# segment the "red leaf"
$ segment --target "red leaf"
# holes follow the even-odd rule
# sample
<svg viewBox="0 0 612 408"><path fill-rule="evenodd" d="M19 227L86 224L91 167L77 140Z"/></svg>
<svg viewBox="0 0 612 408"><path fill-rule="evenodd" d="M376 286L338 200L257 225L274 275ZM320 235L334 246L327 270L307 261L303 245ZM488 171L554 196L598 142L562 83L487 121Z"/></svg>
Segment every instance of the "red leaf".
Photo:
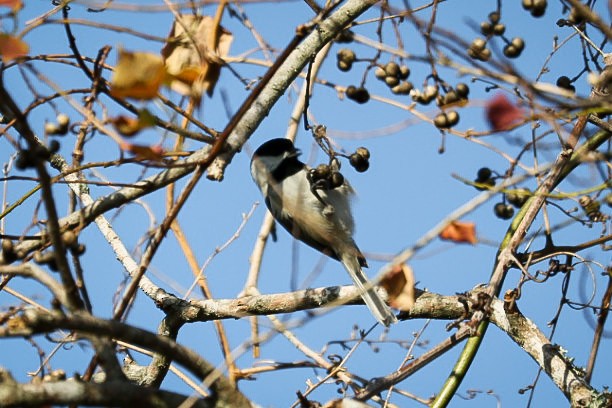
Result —
<svg viewBox="0 0 612 408"><path fill-rule="evenodd" d="M526 117L523 110L510 101L504 94L496 94L486 105L486 116L492 130L497 131L509 130L515 125L523 121Z"/></svg>

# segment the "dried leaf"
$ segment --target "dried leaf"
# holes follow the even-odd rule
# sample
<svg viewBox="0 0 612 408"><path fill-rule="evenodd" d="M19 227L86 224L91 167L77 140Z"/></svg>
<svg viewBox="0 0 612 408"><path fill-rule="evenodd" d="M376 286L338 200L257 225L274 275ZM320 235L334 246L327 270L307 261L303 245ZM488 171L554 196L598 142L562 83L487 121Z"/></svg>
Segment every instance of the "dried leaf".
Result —
<svg viewBox="0 0 612 408"><path fill-rule="evenodd" d="M458 243L465 243L476 244L478 241L476 235L476 229L474 223L470 222L452 221L439 235L440 239L445 240L452 241Z"/></svg>
<svg viewBox="0 0 612 408"><path fill-rule="evenodd" d="M509 130L509 129L523 121L526 117L523 110L510 101L504 94L498 94L486 103L486 116L492 130L497 131Z"/></svg>
<svg viewBox="0 0 612 408"><path fill-rule="evenodd" d="M122 142L120 146L122 150L127 151L135 155L137 158L147 160L160 161L163 159L164 149L159 145L153 145L153 146L133 144L125 142Z"/></svg>
<svg viewBox="0 0 612 408"><path fill-rule="evenodd" d="M0 33L0 54L3 62L6 63L10 61L19 57L25 56L29 51L29 47L27 43L18 38L4 33Z"/></svg>
<svg viewBox="0 0 612 408"><path fill-rule="evenodd" d="M380 282L380 284L387 292L390 306L402 311L409 311L413 305L415 300L414 287L415 282L412 269L407 264L402 264L400 265L395 265L390 272L386 274Z"/></svg>
<svg viewBox="0 0 612 408"><path fill-rule="evenodd" d="M144 109L139 112L137 118L130 117L122 115L110 119L110 121L116 130L122 135L128 137L133 136L143 129L153 126L155 123L155 118L148 110Z"/></svg>
<svg viewBox="0 0 612 408"><path fill-rule="evenodd" d="M111 93L114 97L127 98L126 97L145 100L155 98L161 85L162 85L166 78L165 66L161 57L155 54L144 52L131 52L123 50L119 50L119 55L118 60L111 82Z"/></svg>
<svg viewBox="0 0 612 408"><path fill-rule="evenodd" d="M223 62L222 58L228 55L233 35L222 27L215 25L215 18L208 16L182 15L173 24L167 42L161 52L166 64L167 71L174 79L171 83L171 88L179 93L190 96L199 101L203 92L211 96L218 80Z"/></svg>
<svg viewBox="0 0 612 408"><path fill-rule="evenodd" d="M0 0L0 6L4 7L8 7L12 9L13 13L23 8L23 2L20 0Z"/></svg>

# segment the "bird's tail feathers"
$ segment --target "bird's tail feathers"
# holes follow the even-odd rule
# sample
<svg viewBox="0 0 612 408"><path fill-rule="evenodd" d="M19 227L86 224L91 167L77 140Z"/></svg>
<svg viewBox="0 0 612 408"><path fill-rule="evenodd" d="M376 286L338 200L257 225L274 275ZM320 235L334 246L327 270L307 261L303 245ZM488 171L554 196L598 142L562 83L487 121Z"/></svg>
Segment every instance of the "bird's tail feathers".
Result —
<svg viewBox="0 0 612 408"><path fill-rule="evenodd" d="M341 258L341 262L349 274L355 285L358 289L363 300L375 318L382 324L387 326L398 321L389 307L376 291L374 285L369 281L361 268L359 261L356 257L348 254Z"/></svg>

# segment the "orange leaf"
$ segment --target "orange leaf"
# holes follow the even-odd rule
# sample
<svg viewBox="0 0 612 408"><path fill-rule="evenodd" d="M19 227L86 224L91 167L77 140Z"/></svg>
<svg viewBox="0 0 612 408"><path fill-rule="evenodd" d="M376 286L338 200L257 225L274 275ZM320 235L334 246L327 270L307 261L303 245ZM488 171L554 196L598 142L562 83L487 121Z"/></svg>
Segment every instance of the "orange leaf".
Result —
<svg viewBox="0 0 612 408"><path fill-rule="evenodd" d="M499 131L508 130L523 121L526 117L522 109L512 102L503 94L498 94L486 103L486 116L492 130Z"/></svg>
<svg viewBox="0 0 612 408"><path fill-rule="evenodd" d="M138 118L134 118L121 115L110 119L110 121L118 132L122 135L128 137L134 136L136 134L141 130L151 126L155 123L155 119L149 111L145 109L138 112Z"/></svg>
<svg viewBox="0 0 612 408"><path fill-rule="evenodd" d="M415 282L412 269L406 264L395 265L389 273L388 273L381 279L380 284L387 292L390 305L398 310L409 311L413 305L415 300L414 287Z"/></svg>
<svg viewBox="0 0 612 408"><path fill-rule="evenodd" d="M23 8L23 2L20 0L0 0L0 6L6 7L10 7L11 8L13 12L15 12Z"/></svg>
<svg viewBox="0 0 612 408"><path fill-rule="evenodd" d="M133 136L138 133L141 129L138 118L129 117L122 115L112 118L111 117L110 121L119 134L128 137Z"/></svg>
<svg viewBox="0 0 612 408"><path fill-rule="evenodd" d="M476 235L475 223L469 222L454 221L449 224L446 227L439 235L440 239L452 241L458 243L467 243L476 244L478 241Z"/></svg>
<svg viewBox="0 0 612 408"><path fill-rule="evenodd" d="M27 55L29 51L29 47L27 43L16 37L11 36L7 34L0 33L0 54L3 62L7 63L11 60Z"/></svg>
<svg viewBox="0 0 612 408"><path fill-rule="evenodd" d="M125 142L122 142L120 146L122 150L127 151L135 155L137 158L147 160L160 161L163 159L164 149L159 145L153 145L153 146L133 144Z"/></svg>
<svg viewBox="0 0 612 408"><path fill-rule="evenodd" d="M111 82L111 94L115 97L123 98L127 97L137 99L151 99L156 97L159 89L166 77L166 73L163 61L161 57L155 54L143 52L130 52L123 50L119 50L119 55L118 60Z"/></svg>

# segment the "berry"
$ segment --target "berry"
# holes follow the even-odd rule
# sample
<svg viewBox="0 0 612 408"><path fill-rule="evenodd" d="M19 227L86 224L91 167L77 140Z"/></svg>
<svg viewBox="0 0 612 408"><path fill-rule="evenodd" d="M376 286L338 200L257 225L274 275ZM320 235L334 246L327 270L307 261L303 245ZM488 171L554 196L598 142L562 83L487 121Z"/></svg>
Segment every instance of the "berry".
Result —
<svg viewBox="0 0 612 408"><path fill-rule="evenodd" d="M358 147L355 152L357 154L367 159L369 159L370 158L370 154L369 150L365 147Z"/></svg>
<svg viewBox="0 0 612 408"><path fill-rule="evenodd" d="M467 98L467 97L469 94L469 86L464 83L458 83L455 87L456 94L463 98Z"/></svg>
<svg viewBox="0 0 612 408"><path fill-rule="evenodd" d="M65 114L61 113L59 114L58 114L56 118L57 124L61 127L65 127L67 128L70 122L70 120L68 116Z"/></svg>
<svg viewBox="0 0 612 408"><path fill-rule="evenodd" d="M495 11L496 12L493 12L489 13L488 17L489 21L493 24L497 24L500 20L501 16L500 17L500 13Z"/></svg>
<svg viewBox="0 0 612 408"><path fill-rule="evenodd" d="M350 70L352 67L352 63L349 63L345 61L339 60L338 59L337 64L338 69L345 72Z"/></svg>
<svg viewBox="0 0 612 408"><path fill-rule="evenodd" d="M367 157L361 156L363 155L356 153L352 153L349 158L349 161L352 167L354 167L356 171L361 172L365 172L369 167L369 161Z"/></svg>
<svg viewBox="0 0 612 408"><path fill-rule="evenodd" d="M480 30L483 35L488 36L492 34L493 30L493 25L489 22L482 22L480 26Z"/></svg>
<svg viewBox="0 0 612 408"><path fill-rule="evenodd" d="M504 34L506 28L504 24L495 24L493 27L493 34L497 36L500 36Z"/></svg>
<svg viewBox="0 0 612 408"><path fill-rule="evenodd" d="M387 76L398 77L399 77L400 73L400 68L398 64L392 61L390 61L384 68L387 75Z"/></svg>
<svg viewBox="0 0 612 408"><path fill-rule="evenodd" d="M484 181L490 179L492 175L492 172L490 168L486 167L483 167L479 169L477 173L477 181Z"/></svg>
<svg viewBox="0 0 612 408"><path fill-rule="evenodd" d="M506 220L512 218L514 214L514 208L510 205L500 202L501 203L497 203L494 207L494 212L495 214L498 218Z"/></svg>
<svg viewBox="0 0 612 408"><path fill-rule="evenodd" d="M330 174L330 167L326 164L321 164L316 167L316 168L311 170L311 179L314 181L323 180L328 178Z"/></svg>
<svg viewBox="0 0 612 408"><path fill-rule="evenodd" d="M346 94L348 98L353 100L358 103L363 104L369 101L370 96L368 90L363 87L357 87L350 85L346 90Z"/></svg>
<svg viewBox="0 0 612 408"><path fill-rule="evenodd" d="M519 189L510 191L506 194L506 198L510 204L517 208L521 208L529 198L531 195L531 191L528 189L523 188Z"/></svg>
<svg viewBox="0 0 612 408"><path fill-rule="evenodd" d="M397 85L391 88L391 90L394 94L407 95L408 95L413 88L413 84L411 82L407 81L402 81Z"/></svg>
<svg viewBox="0 0 612 408"><path fill-rule="evenodd" d="M394 87L399 84L399 78L395 76L386 76L385 79L385 83L390 87Z"/></svg>
<svg viewBox="0 0 612 408"><path fill-rule="evenodd" d="M343 185L344 183L344 178L342 174L339 172L335 171L333 172L332 172L329 180L330 182L330 186L333 190L334 189Z"/></svg>
<svg viewBox="0 0 612 408"><path fill-rule="evenodd" d="M54 139L49 142L49 144L48 149L51 154L54 154L58 152L60 148L60 142Z"/></svg>

